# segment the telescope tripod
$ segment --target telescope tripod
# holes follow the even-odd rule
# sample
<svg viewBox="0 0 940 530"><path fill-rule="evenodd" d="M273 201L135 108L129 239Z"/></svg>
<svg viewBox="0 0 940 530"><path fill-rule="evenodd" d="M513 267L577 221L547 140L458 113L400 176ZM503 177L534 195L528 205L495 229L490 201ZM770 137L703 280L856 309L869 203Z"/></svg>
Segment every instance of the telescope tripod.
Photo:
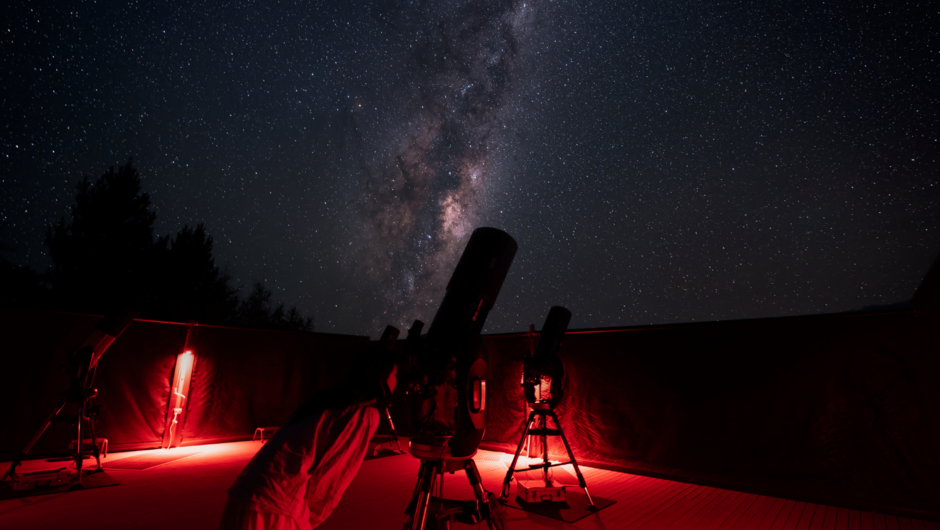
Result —
<svg viewBox="0 0 940 530"><path fill-rule="evenodd" d="M551 482L548 476L548 471L551 467L555 467L572 464L578 479L580 488L584 491L589 502L588 510L595 511L597 508L587 488L586 482L580 470L574 455L561 427L561 423L549 404L543 403L535 403L527 421L513 459L505 477L501 494L500 500L504 501L509 497L511 483L514 472L536 469L541 469L547 487ZM516 469L517 462L528 435L540 436L543 463L530 465L525 469ZM571 461L553 464L548 459L547 436L560 436ZM554 429L548 428L547 417L551 417L555 425ZM532 428L534 422L536 427Z"/></svg>
<svg viewBox="0 0 940 530"><path fill-rule="evenodd" d="M405 512L407 517L403 530L449 530L454 522L476 524L485 519L489 530L503 530L502 518L496 512L497 506L490 502L490 495L483 487L480 474L475 463L471 457L453 457L445 443L448 438L433 437L415 439L410 442L411 454L421 460L417 481L412 498ZM464 469L474 492L475 499L462 501L442 498L444 472L452 473ZM437 504L437 510L433 512L430 509L432 504ZM437 496L431 495L437 485ZM433 518L428 526L428 517Z"/></svg>
<svg viewBox="0 0 940 530"><path fill-rule="evenodd" d="M77 437L75 443L75 452L65 453L70 459L74 459L77 472L77 482L72 485L72 489L82 488L82 470L85 453L85 424L87 423L91 435L92 451L97 463L97 471L101 471L100 456L101 449L95 431L95 419L100 407L90 405L90 400L97 396L97 390L93 388L93 383L99 361L102 355L133 321L138 312L132 308L126 307L120 311L107 315L99 321L94 330L68 355L68 365L62 365L63 370L71 376L68 389L62 393L63 399L48 417L23 450L13 461L10 467L0 479L0 483L8 477L12 477L13 486L16 486L16 470L52 422L70 423L77 425ZM71 403L76 409L75 415L61 415L62 411Z"/></svg>
<svg viewBox="0 0 940 530"><path fill-rule="evenodd" d="M52 422L60 422L77 424L77 435L74 453L69 452L68 457L74 461L77 473L77 482L70 489L82 489L82 470L85 453L84 443L86 434L85 427L86 422L91 436L92 449L91 454L95 457L97 466L95 471L101 470L100 455L100 448L95 431L95 421L98 410L98 406L91 406L90 400L97 395L97 390L73 384L69 390L63 393L65 398L51 413L23 450L12 462L9 468L0 480L1 482L10 476L16 482L16 470L29 455L30 451ZM68 404L76 405L76 415L61 414Z"/></svg>

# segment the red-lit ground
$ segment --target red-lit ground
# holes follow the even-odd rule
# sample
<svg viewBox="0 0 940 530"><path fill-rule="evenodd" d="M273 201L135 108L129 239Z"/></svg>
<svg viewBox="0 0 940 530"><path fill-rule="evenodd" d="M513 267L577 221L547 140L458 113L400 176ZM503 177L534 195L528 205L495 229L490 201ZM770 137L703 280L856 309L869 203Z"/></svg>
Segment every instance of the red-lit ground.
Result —
<svg viewBox="0 0 940 530"><path fill-rule="evenodd" d="M202 451L198 455L145 470L108 470L122 483L118 486L0 501L0 528L5 530L36 529L110 529L211 530L217 527L229 485L258 448L260 442L241 442L180 449ZM938 523L774 498L596 469L585 468L585 476L592 495L616 500L617 504L572 524L507 508L508 527L514 530L575 528L605 530L629 529L683 529L688 528L750 530L822 529L897 529L940 530ZM331 518L319 528L353 530L400 529L404 519L403 512L414 487L419 461L409 456L394 456L366 461ZM487 490L499 491L509 455L480 451L477 460ZM445 496L452 498L472 497L464 475L458 473L445 479ZM23 471L33 471L57 465L37 461L25 463ZM142 452L113 453L105 461L116 461ZM0 464L0 471L5 471L8 464Z"/></svg>

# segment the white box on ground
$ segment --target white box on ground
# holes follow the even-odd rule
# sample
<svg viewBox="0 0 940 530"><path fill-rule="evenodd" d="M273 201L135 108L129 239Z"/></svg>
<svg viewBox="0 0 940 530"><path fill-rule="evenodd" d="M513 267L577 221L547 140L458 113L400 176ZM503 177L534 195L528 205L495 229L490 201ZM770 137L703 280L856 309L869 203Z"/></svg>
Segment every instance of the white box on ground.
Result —
<svg viewBox="0 0 940 530"><path fill-rule="evenodd" d="M15 479L12 485L12 490L23 490L61 486L69 484L70 472L68 468L58 468L60 469L40 471L15 475Z"/></svg>
<svg viewBox="0 0 940 530"><path fill-rule="evenodd" d="M529 503L554 502L566 502L566 486L551 484L547 486L545 480L532 480L530 481L517 481L517 495L520 500Z"/></svg>

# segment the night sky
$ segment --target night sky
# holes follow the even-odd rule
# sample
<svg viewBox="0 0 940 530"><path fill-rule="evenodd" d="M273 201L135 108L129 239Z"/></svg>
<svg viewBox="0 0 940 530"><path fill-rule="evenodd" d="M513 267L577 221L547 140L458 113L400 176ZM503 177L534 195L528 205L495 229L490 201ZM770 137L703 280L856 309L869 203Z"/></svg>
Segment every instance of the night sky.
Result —
<svg viewBox="0 0 940 530"><path fill-rule="evenodd" d="M155 207L157 235L202 222L215 240L215 259L242 287L262 278L280 300L316 317L316 331L377 335L387 322L403 329L416 317L429 322L469 233L477 226L497 226L515 237L520 247L485 332L521 331L541 324L551 304L572 310L572 329L837 312L908 301L940 248L940 182L937 171L940 131L938 11L936 2L840 2L482 1L30 2L14 1L2 11L0 55L0 239L5 259L43 271L50 263L42 240L46 226L69 211L81 175L94 177L132 157Z"/></svg>

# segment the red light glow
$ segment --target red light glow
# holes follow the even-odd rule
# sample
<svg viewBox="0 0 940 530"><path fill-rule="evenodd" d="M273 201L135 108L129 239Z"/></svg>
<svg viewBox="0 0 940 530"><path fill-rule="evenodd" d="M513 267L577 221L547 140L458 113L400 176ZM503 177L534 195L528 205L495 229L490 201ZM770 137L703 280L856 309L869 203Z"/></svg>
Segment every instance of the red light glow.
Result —
<svg viewBox="0 0 940 530"><path fill-rule="evenodd" d="M178 447L182 441L181 424L185 418L186 402L189 391L195 358L192 350L186 350L180 353L177 357L171 388L171 392L168 406L167 421L165 426L163 448Z"/></svg>

